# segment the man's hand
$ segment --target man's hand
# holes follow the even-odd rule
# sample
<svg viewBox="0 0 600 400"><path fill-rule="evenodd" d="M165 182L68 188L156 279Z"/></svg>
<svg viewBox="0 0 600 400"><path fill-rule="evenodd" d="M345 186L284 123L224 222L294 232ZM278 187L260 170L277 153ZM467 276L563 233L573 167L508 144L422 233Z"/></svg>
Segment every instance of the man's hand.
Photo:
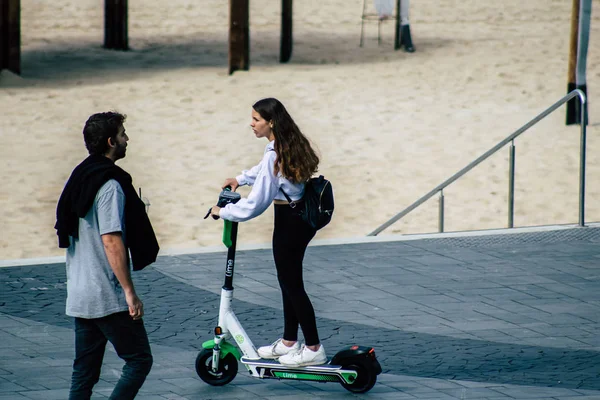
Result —
<svg viewBox="0 0 600 400"><path fill-rule="evenodd" d="M135 292L127 292L126 295L126 301L129 307L129 313L131 317L135 320L141 319L144 315L143 304Z"/></svg>
<svg viewBox="0 0 600 400"><path fill-rule="evenodd" d="M216 206L213 206L210 212L211 216L216 220L220 218L220 207Z"/></svg>
<svg viewBox="0 0 600 400"><path fill-rule="evenodd" d="M136 294L130 273L127 261L127 252L123 241L121 232L105 234L101 236L105 252L111 268L124 291L129 310L129 314L134 319L140 319L144 315L143 304Z"/></svg>
<svg viewBox="0 0 600 400"><path fill-rule="evenodd" d="M227 178L222 186L222 189L227 188L225 187L229 186L231 187L231 191L234 191L234 193L239 186L239 185L238 181L234 178Z"/></svg>

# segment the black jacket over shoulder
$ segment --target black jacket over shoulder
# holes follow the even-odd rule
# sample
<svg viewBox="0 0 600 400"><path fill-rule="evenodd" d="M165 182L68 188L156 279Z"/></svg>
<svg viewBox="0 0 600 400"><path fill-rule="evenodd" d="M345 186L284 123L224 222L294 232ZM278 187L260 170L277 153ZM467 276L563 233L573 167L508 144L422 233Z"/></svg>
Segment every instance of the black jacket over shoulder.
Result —
<svg viewBox="0 0 600 400"><path fill-rule="evenodd" d="M156 261L159 249L158 243L143 202L138 196L133 186L131 176L107 157L98 155L90 155L74 169L60 197L57 207L55 228L58 236L60 248L68 248L70 243L69 236L78 237L78 230L79 218L84 218L91 206L99 189L110 179L115 179L120 185L125 195L125 224L127 231L126 245L130 253L134 270L139 270Z"/></svg>

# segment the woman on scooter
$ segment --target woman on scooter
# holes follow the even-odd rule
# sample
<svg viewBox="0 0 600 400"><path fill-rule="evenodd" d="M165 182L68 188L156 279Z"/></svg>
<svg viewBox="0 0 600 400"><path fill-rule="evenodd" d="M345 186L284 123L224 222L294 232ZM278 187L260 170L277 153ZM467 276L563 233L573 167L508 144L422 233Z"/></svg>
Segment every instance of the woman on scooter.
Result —
<svg viewBox="0 0 600 400"><path fill-rule="evenodd" d="M253 104L251 126L256 137L268 139L261 162L235 178L226 178L223 188L230 186L234 192L241 185L251 185L252 189L247 198L221 208L214 206L211 211L211 215L235 222L242 222L259 216L274 202L275 219L272 246L279 284L282 292L284 320L284 336L271 344L257 349L259 355L266 359L278 359L282 365L293 366L319 365L327 362L324 348L320 343L313 306L305 290L303 280L303 260L306 248L316 232L302 220L299 213L300 207L296 207L286 200L283 191L292 199L292 203L301 201L304 191L304 184L318 169L319 158L281 102L273 98L265 98ZM298 328L300 324L306 343L300 346L298 342Z"/></svg>

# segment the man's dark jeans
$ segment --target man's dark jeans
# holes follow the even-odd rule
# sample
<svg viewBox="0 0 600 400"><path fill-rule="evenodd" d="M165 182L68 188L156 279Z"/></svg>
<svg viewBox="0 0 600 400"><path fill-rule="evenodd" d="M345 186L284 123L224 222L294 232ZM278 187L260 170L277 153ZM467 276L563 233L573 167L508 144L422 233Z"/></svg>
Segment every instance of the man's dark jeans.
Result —
<svg viewBox="0 0 600 400"><path fill-rule="evenodd" d="M143 384L151 368L153 360L146 331L142 320L133 320L127 312L119 312L105 317L94 319L75 318L75 356L69 400L90 399L93 386L98 382L99 378L107 341L112 343L119 357L125 361L121 376L112 393L110 399L126 400L134 398Z"/></svg>

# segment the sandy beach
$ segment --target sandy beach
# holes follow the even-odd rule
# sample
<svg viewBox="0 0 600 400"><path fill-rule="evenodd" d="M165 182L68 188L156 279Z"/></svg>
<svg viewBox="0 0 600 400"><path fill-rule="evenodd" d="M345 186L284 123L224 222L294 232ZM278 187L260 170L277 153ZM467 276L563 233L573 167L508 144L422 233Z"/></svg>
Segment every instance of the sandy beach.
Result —
<svg viewBox="0 0 600 400"><path fill-rule="evenodd" d="M364 48L359 47L362 0L294 1L294 48L290 63L279 64L280 3L264 0L251 0L250 21L251 43L251 70L227 75L228 39L228 1L218 0L129 1L129 52L103 50L103 2L88 0L22 0L22 76L4 72L0 77L0 182L0 260L64 255L53 230L56 202L73 167L87 156L81 132L88 115L114 109L129 115L125 126L130 139L127 157L119 162L151 202L149 213L162 249L173 250L219 245L222 223L202 219L208 208L215 203L222 181L259 162L266 141L256 139L249 127L252 103L263 97L278 97L321 154L320 172L334 182L336 209L332 223L317 234L317 239L365 236L567 94L571 2L562 0L505 0L501 2L433 0L416 0L411 3L411 27L416 53L393 51L393 22L383 24L381 46L377 45L377 23L367 23ZM516 140L515 227L578 222L579 126L565 126L564 106ZM508 146L445 190L446 231L499 228L507 225ZM586 221L600 221L600 102L595 100L600 88L600 1L594 1L587 73L590 117L587 153ZM437 232L437 201L435 197L383 233L387 234ZM273 213L271 208L261 216L241 225L239 242L249 244L270 243Z"/></svg>

